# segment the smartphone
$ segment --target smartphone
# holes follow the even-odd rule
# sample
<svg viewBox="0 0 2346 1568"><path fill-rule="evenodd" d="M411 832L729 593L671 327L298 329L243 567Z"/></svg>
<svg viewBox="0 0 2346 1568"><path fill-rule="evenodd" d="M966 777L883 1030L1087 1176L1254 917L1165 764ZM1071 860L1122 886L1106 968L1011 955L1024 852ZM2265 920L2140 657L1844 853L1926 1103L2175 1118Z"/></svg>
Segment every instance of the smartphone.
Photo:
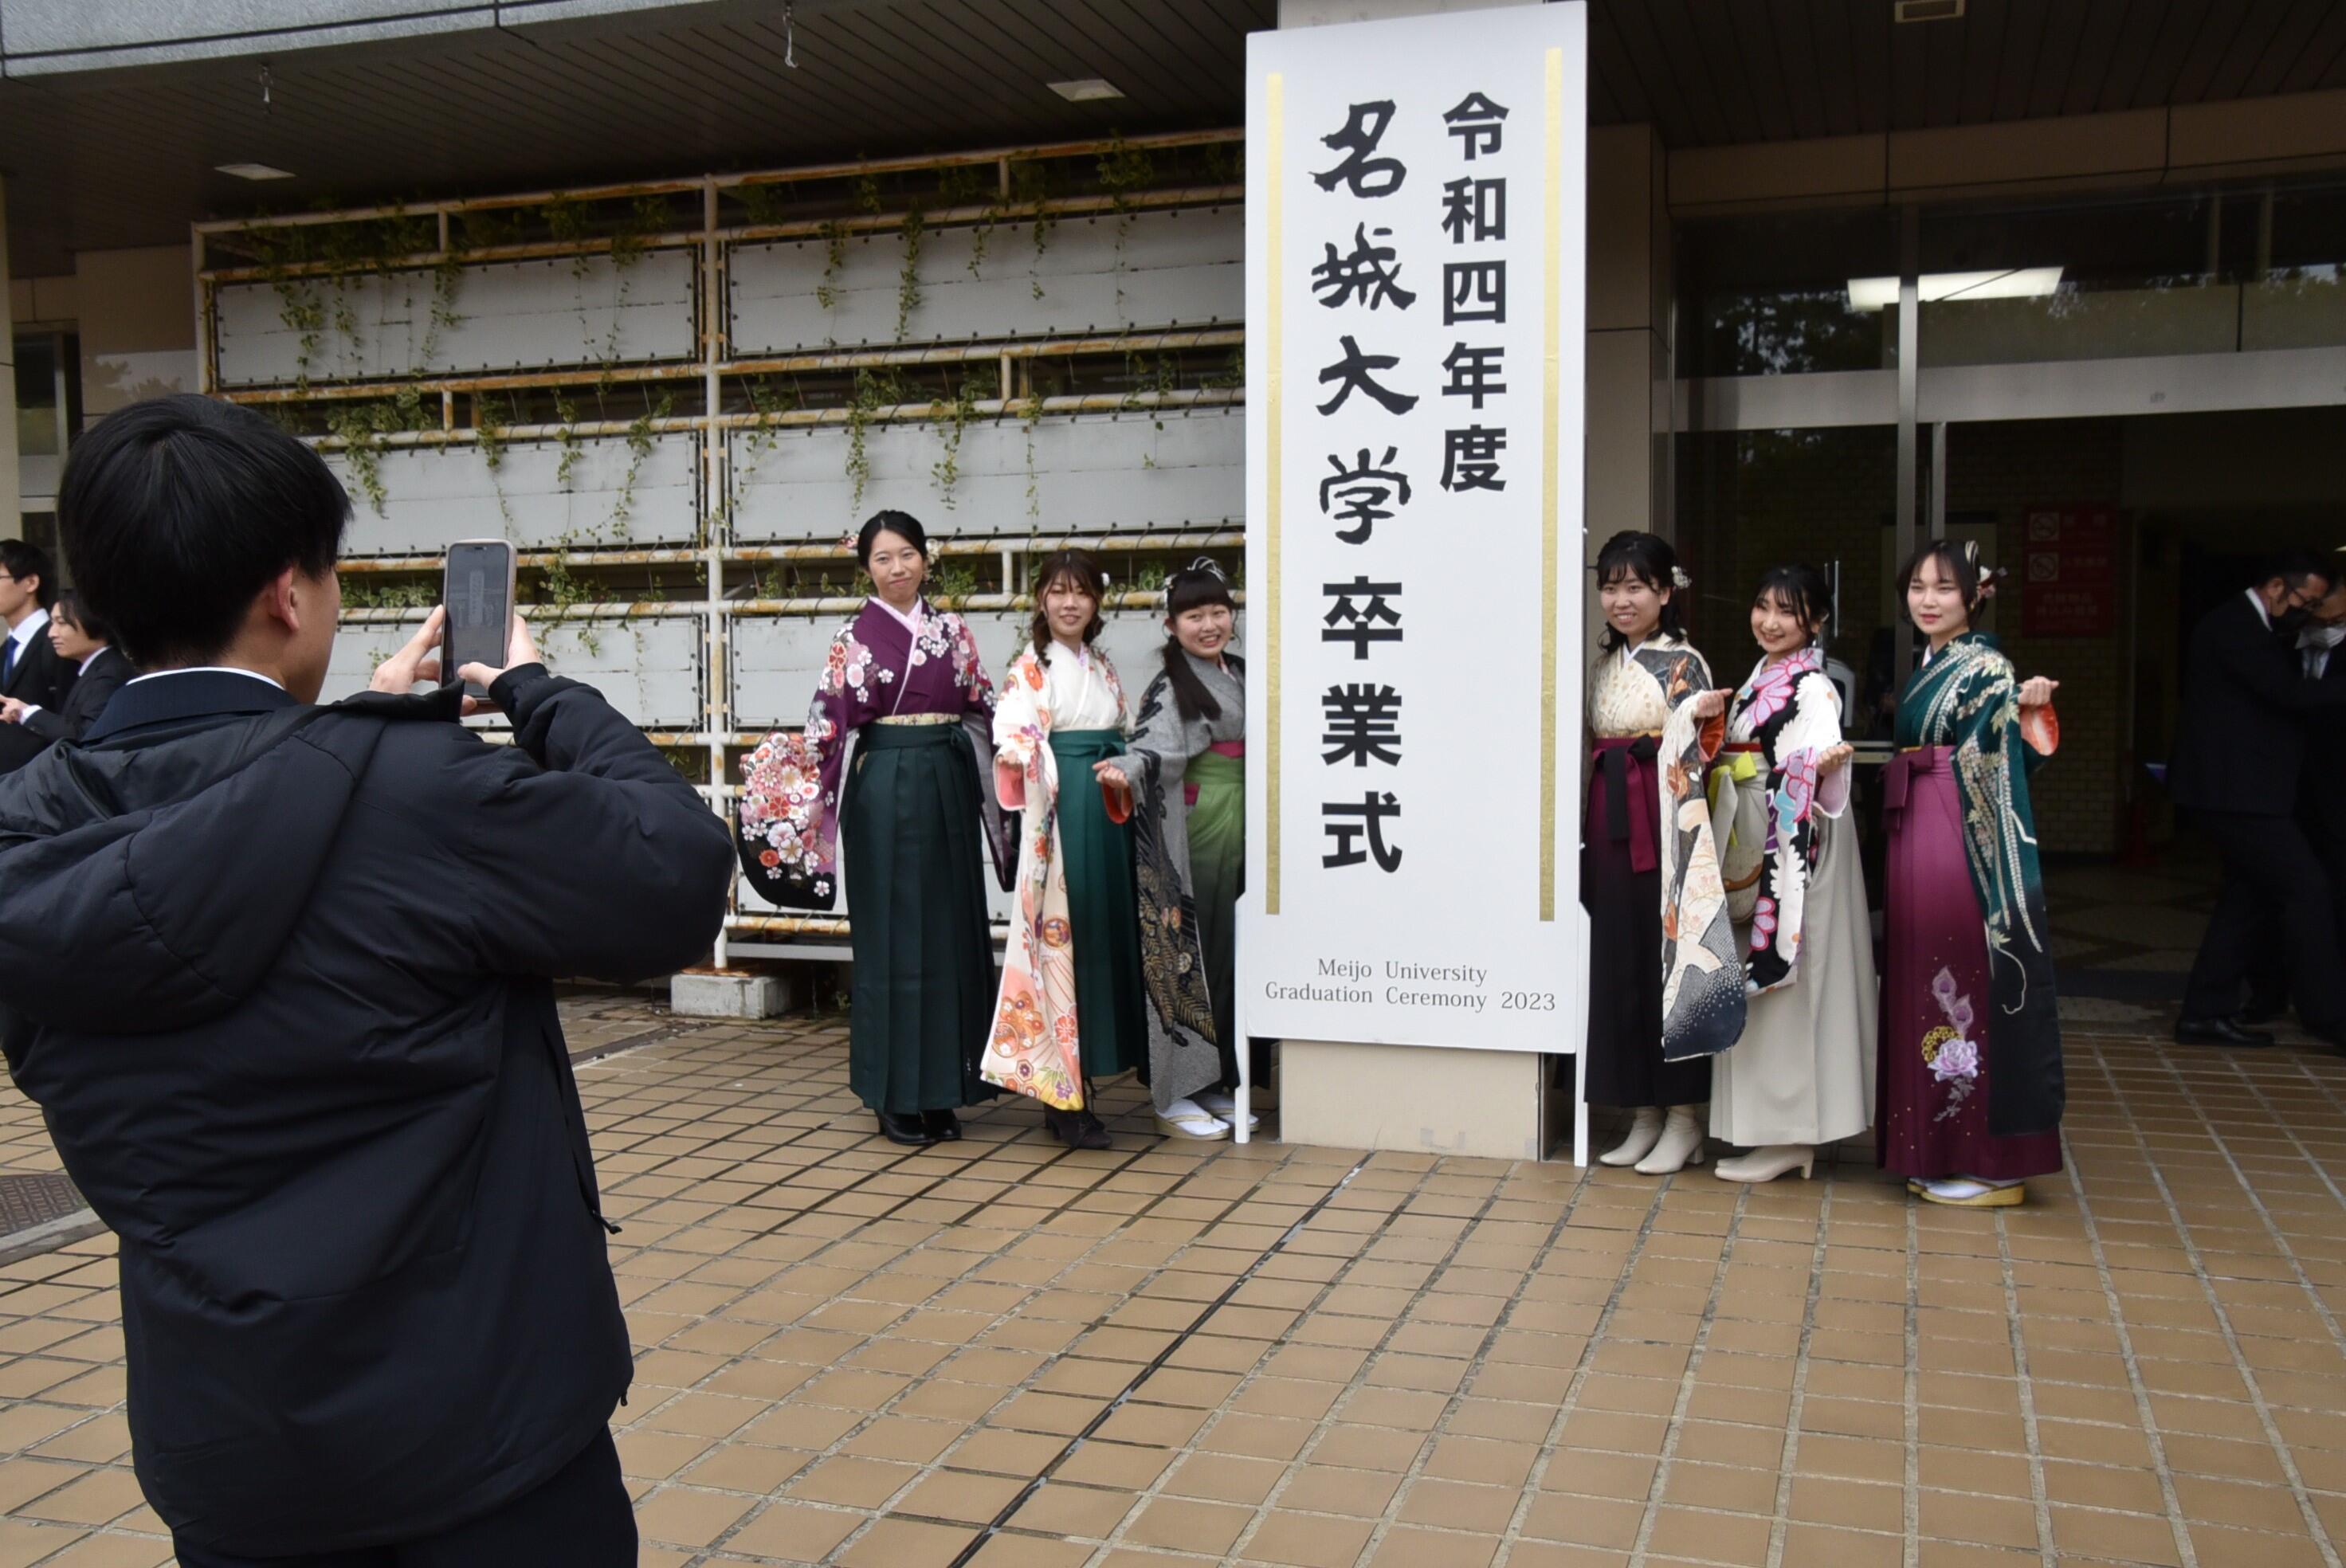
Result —
<svg viewBox="0 0 2346 1568"><path fill-rule="evenodd" d="M511 640L515 603L516 560L513 545L505 539L475 539L453 542L446 551L443 604L447 611L441 650L443 687L454 685L461 667L475 662L495 670L506 665ZM477 698L488 696L484 688L467 682L467 694Z"/></svg>

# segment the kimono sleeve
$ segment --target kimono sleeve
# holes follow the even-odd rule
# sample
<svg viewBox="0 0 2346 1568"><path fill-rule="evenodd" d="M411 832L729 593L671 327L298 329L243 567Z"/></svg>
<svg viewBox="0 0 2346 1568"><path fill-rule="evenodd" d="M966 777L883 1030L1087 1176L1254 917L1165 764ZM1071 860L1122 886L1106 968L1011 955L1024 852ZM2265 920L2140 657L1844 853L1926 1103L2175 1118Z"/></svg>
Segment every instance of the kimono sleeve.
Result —
<svg viewBox="0 0 2346 1568"><path fill-rule="evenodd" d="M848 738L862 718L846 677L851 666L870 657L854 639L852 626L835 635L801 734L774 731L745 759L738 817L737 849L753 887L770 901L788 907L828 911L835 903L837 879L837 810Z"/></svg>
<svg viewBox="0 0 2346 1568"><path fill-rule="evenodd" d="M1806 822L1812 809L1835 820L1845 812L1850 799L1851 770L1847 764L1822 775L1817 770L1817 758L1842 742L1839 693L1829 677L1821 672L1804 673L1795 687L1792 713L1780 734L1770 780L1771 799L1792 807L1791 822ZM1779 831L1791 825L1780 818Z"/></svg>
<svg viewBox="0 0 2346 1568"><path fill-rule="evenodd" d="M1112 761L1137 783L1145 773L1153 779L1153 787L1168 790L1178 788L1183 781L1189 755L1188 732L1173 696L1169 677L1159 674L1145 689L1126 752Z"/></svg>
<svg viewBox="0 0 2346 1568"><path fill-rule="evenodd" d="M1041 658L1030 648L1024 649L1014 658L995 699L993 721L996 795L1004 809L1018 809L1025 806L1028 783L1042 784L1043 758L1046 755L1049 723L1046 673Z"/></svg>

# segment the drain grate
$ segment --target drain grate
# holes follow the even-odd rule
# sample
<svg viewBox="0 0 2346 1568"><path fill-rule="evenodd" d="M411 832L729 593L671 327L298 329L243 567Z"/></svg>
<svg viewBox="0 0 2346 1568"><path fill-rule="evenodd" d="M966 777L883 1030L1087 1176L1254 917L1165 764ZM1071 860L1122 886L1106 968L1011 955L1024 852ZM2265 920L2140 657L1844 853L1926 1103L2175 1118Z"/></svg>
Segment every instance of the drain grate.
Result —
<svg viewBox="0 0 2346 1568"><path fill-rule="evenodd" d="M0 1175L0 1245L21 1233L79 1214L87 1207L69 1177L63 1175Z"/></svg>

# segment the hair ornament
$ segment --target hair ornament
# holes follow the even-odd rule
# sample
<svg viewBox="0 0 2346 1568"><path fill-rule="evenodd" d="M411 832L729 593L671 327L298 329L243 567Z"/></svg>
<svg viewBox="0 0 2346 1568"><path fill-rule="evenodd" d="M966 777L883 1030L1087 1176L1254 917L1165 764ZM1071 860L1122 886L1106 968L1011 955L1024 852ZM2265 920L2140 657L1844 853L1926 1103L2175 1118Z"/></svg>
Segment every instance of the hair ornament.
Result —
<svg viewBox="0 0 2346 1568"><path fill-rule="evenodd" d="M1966 562L1975 567L1980 565L1980 548L1977 539L1967 539L1962 541L1962 548Z"/></svg>
<svg viewBox="0 0 2346 1568"><path fill-rule="evenodd" d="M1674 565L1671 569L1672 586L1678 590L1684 590L1691 586L1691 578L1684 569Z"/></svg>
<svg viewBox="0 0 2346 1568"><path fill-rule="evenodd" d="M1228 574L1219 562L1209 556L1198 556L1182 570L1186 573L1198 573L1209 574L1227 584Z"/></svg>

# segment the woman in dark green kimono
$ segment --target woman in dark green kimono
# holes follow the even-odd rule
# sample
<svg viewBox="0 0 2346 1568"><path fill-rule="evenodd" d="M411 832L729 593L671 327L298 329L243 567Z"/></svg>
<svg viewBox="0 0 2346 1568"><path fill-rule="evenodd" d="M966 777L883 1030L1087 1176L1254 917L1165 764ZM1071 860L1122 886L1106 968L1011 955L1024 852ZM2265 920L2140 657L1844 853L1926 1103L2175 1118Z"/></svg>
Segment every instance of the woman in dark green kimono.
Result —
<svg viewBox="0 0 2346 1568"><path fill-rule="evenodd" d="M994 718L996 791L1003 808L1025 813L1014 908L993 1032L982 1069L986 1081L1041 1099L1053 1132L1074 1147L1109 1147L1107 1133L1092 1108L1089 1081L1147 1066L1148 1039L1130 832L1123 814L1111 814L1095 766L1124 752L1127 705L1112 663L1096 646L1106 582L1096 564L1083 551L1061 551L1046 559L1036 575L1038 606L1030 640L1011 664Z"/></svg>

